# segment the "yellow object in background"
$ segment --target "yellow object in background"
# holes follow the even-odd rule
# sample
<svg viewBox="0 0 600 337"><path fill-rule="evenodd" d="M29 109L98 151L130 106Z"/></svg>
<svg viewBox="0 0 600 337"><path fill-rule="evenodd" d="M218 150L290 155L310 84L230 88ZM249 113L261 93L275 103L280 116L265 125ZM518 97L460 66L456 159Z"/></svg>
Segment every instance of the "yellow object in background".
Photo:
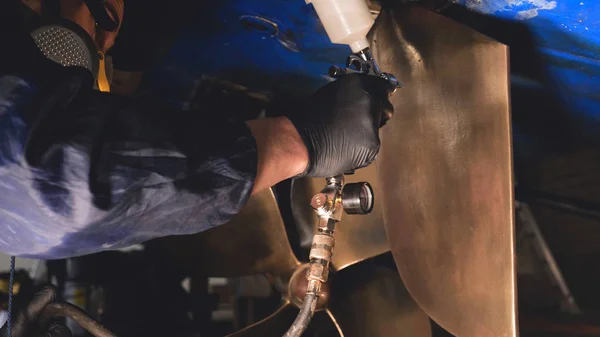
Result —
<svg viewBox="0 0 600 337"><path fill-rule="evenodd" d="M8 294L9 288L9 284L8 280L6 280L0 279L0 292ZM18 294L18 293L20 289L20 283L16 282L13 285L13 293L14 295Z"/></svg>

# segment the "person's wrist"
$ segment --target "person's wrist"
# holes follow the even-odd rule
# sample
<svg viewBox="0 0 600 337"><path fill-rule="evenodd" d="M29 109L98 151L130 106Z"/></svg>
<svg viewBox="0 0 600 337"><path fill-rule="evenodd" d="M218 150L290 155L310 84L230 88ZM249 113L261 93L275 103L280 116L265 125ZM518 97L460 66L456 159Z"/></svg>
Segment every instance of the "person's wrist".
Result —
<svg viewBox="0 0 600 337"><path fill-rule="evenodd" d="M307 169L309 162L309 154L305 143L298 131L291 121L286 117L278 117L274 119L277 125L276 127L281 136L286 144L283 148L289 156L289 176L292 177L300 175Z"/></svg>
<svg viewBox="0 0 600 337"><path fill-rule="evenodd" d="M254 192L258 191L276 184L283 180L301 175L308 168L309 158L308 151L304 142L297 129L287 117L277 117L245 122L256 140L258 156L258 166Z"/></svg>

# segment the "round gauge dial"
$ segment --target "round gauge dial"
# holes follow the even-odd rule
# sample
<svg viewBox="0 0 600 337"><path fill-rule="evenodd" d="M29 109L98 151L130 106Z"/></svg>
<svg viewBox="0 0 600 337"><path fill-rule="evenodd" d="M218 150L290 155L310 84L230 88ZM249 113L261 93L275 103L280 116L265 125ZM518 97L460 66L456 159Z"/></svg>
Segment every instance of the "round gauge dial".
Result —
<svg viewBox="0 0 600 337"><path fill-rule="evenodd" d="M346 213L351 214L368 214L372 211L374 204L374 194L371 185L366 182L361 182L359 183L350 183L345 185L342 194L342 204Z"/></svg>

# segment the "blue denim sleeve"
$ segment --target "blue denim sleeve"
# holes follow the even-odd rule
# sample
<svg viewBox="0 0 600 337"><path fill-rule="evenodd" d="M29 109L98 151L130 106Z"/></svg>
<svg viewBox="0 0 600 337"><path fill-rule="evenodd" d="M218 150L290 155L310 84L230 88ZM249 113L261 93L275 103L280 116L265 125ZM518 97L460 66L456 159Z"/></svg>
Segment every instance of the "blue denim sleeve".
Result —
<svg viewBox="0 0 600 337"><path fill-rule="evenodd" d="M83 69L44 69L38 65L34 66L7 64L16 60L0 56L0 251L23 257L53 259L69 257L125 247L162 236L197 233L226 222L243 207L251 193L256 173L257 162L256 143L245 123L227 123L191 113L170 110L148 100L136 101L91 90L91 76Z"/></svg>

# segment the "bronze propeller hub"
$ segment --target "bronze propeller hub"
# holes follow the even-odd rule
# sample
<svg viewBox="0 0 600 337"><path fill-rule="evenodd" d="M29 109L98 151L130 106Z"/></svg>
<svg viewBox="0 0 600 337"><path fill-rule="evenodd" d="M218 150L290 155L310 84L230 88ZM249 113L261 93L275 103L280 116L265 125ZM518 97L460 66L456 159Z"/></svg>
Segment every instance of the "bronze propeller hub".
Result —
<svg viewBox="0 0 600 337"><path fill-rule="evenodd" d="M306 277L307 270L309 266L308 264L301 264L294 272L288 283L288 298L291 303L299 308L301 308L305 297L308 284L308 280ZM331 273L328 281L322 285L317 305L317 311L325 309L329 301L330 295L331 277Z"/></svg>

